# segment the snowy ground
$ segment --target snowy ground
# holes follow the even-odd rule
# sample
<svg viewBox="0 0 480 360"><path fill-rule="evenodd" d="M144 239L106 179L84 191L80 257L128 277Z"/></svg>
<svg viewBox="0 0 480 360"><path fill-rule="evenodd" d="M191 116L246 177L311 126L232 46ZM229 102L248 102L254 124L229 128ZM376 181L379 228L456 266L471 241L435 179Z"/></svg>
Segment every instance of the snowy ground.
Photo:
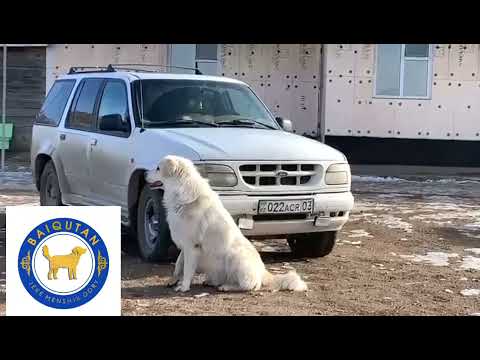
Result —
<svg viewBox="0 0 480 360"><path fill-rule="evenodd" d="M149 314L301 314L305 315L360 314L383 315L407 314L420 315L480 315L480 177L473 175L456 176L418 176L388 177L354 176L352 186L356 202L350 221L340 233L337 245L332 254L322 259L309 260L293 259L284 239L255 242L268 268L273 272L285 272L294 267L306 280L311 288L306 294L279 293L233 294L218 293L213 289L195 285L191 294L180 295L165 286L167 278L173 270L173 264L148 264L139 260L134 246L125 244L122 259L122 296L124 314L138 315ZM17 169L0 178L0 208L7 205L38 204L37 192L24 187L31 183L27 169ZM4 238L0 231L0 314L2 310L4 275Z"/></svg>

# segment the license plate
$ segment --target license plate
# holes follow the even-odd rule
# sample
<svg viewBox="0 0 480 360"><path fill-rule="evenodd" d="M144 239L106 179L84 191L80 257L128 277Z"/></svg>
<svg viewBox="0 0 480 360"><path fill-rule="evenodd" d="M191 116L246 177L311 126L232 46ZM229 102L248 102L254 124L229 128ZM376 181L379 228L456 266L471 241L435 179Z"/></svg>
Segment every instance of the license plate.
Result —
<svg viewBox="0 0 480 360"><path fill-rule="evenodd" d="M298 199L294 200L260 200L258 207L258 214L277 214L300 213L312 213L314 204L312 199Z"/></svg>

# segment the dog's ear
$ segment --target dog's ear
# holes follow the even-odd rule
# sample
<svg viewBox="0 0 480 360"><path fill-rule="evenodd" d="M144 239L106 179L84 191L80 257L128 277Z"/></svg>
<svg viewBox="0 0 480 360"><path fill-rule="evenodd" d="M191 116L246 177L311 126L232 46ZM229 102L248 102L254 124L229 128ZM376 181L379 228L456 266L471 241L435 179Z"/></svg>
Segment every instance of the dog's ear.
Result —
<svg viewBox="0 0 480 360"><path fill-rule="evenodd" d="M78 251L77 247L76 247L72 249L72 254L77 255L78 255Z"/></svg>
<svg viewBox="0 0 480 360"><path fill-rule="evenodd" d="M174 176L175 172L177 168L178 164L177 160L172 156L171 157L170 155L163 158L159 165L160 172L163 177L169 177Z"/></svg>
<svg viewBox="0 0 480 360"><path fill-rule="evenodd" d="M200 194L200 190L196 183L190 179L187 179L189 180L182 185L184 186L180 186L177 190L177 195L179 203L183 204L187 204L192 202L196 200L198 198Z"/></svg>

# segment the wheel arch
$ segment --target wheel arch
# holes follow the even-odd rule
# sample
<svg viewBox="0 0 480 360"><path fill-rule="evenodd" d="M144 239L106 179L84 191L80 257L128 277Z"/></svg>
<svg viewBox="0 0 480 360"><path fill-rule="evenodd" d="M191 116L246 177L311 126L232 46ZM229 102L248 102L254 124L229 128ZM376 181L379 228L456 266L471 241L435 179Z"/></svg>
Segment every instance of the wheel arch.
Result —
<svg viewBox="0 0 480 360"><path fill-rule="evenodd" d="M134 228L136 225L137 215L138 201L142 190L146 183L145 179L145 175L146 169L136 169L130 177L128 187L128 197L127 201L128 205L128 221L130 226Z"/></svg>

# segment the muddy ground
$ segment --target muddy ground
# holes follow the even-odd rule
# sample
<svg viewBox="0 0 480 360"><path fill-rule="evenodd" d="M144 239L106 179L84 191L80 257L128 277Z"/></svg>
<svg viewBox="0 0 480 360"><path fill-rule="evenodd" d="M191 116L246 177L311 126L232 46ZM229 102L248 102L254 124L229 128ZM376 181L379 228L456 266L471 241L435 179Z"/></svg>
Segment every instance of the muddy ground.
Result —
<svg viewBox="0 0 480 360"><path fill-rule="evenodd" d="M356 203L349 222L340 233L334 250L328 257L309 260L293 258L283 239L255 242L267 267L273 272L286 272L293 267L307 282L310 290L305 293L272 293L263 291L252 293L221 293L212 288L194 285L190 293L180 294L166 287L166 282L173 269L173 263L152 264L141 262L133 245L127 245L122 255L122 307L124 315L479 315L480 308L480 176L465 174L461 176L393 178L354 177L352 185ZM9 181L0 182L0 208L7 205L38 204L37 194L24 186L16 189L9 188ZM0 314L5 312L5 263L4 232L0 231ZM11 172L10 177L17 181L16 174Z"/></svg>
<svg viewBox="0 0 480 360"><path fill-rule="evenodd" d="M264 261L273 272L284 272L293 268L304 277L310 287L307 293L268 292L244 293L222 293L211 288L195 285L190 293L180 294L166 287L166 280L173 270L173 264L145 264L133 254L125 253L122 258L122 298L124 315L475 315L480 312L480 297L474 289L480 289L480 209L478 205L480 186L475 180L454 180L449 183L440 179L428 181L387 181L381 182L359 179L354 185L356 204L350 220L339 235L337 246L328 257L312 260L296 259L292 257L284 239L256 242Z"/></svg>

